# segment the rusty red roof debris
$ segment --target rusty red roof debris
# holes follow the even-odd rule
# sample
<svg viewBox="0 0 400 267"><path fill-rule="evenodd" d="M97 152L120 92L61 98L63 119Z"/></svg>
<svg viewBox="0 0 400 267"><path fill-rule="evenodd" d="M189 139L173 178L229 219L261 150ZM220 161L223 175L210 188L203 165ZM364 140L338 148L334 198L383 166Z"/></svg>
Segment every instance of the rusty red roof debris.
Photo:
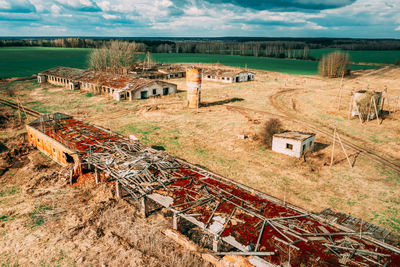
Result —
<svg viewBox="0 0 400 267"><path fill-rule="evenodd" d="M45 115L33 121L29 125L40 131L50 137L51 137L71 150L75 151L76 153L80 153L84 156L85 152L93 148L95 144L98 145L104 142L109 141L122 140L126 141L122 136L105 129L77 120L71 116L60 113L56 113L51 115ZM97 148L98 152L103 149Z"/></svg>
<svg viewBox="0 0 400 267"><path fill-rule="evenodd" d="M121 184L124 190L137 200L146 197L169 209L178 217L189 221L240 251L272 254L259 257L264 260L277 265L285 264L290 259L291 266L372 266L400 266L400 249L369 237L367 233L347 229L301 209L212 173L165 153L153 150L136 142L131 142L122 136L62 114L55 114L30 123L35 127L69 148L82 152L82 166L93 166Z"/></svg>

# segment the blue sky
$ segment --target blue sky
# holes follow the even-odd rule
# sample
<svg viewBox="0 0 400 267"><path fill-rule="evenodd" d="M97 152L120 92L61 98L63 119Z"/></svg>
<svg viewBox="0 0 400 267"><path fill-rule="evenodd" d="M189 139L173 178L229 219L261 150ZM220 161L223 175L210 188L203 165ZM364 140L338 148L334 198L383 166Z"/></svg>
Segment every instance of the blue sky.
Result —
<svg viewBox="0 0 400 267"><path fill-rule="evenodd" d="M97 36L194 37L249 36L276 37L343 37L366 38L400 38L400 0L270 0L266 1L252 0L95 0L0 0L0 36Z"/></svg>

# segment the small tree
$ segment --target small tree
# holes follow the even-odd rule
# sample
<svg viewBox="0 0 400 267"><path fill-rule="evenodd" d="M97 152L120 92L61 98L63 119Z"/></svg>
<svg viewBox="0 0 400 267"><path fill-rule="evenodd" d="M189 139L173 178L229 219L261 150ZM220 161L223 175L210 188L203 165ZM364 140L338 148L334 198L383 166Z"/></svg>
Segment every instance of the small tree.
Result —
<svg viewBox="0 0 400 267"><path fill-rule="evenodd" d="M135 64L138 48L135 42L131 42L111 41L110 43L103 45L103 47L99 49L94 49L89 56L89 65L91 69L105 71L103 70L107 70L113 72L120 73L122 68L130 67Z"/></svg>
<svg viewBox="0 0 400 267"><path fill-rule="evenodd" d="M261 140L262 142L266 147L270 148L272 147L272 143L273 135L279 133L280 133L283 131L281 121L278 119L271 119L267 121L266 121L261 131Z"/></svg>
<svg viewBox="0 0 400 267"><path fill-rule="evenodd" d="M341 77L350 73L349 63L349 54L338 51L335 51L322 57L319 63L319 71L320 75L325 77L334 78Z"/></svg>

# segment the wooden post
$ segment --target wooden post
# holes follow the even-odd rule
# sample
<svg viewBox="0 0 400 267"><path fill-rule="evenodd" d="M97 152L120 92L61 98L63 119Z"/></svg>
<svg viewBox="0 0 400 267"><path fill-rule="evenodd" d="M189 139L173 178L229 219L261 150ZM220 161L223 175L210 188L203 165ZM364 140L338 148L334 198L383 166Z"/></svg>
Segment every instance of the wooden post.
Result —
<svg viewBox="0 0 400 267"><path fill-rule="evenodd" d="M373 95L370 100L370 103L367 115L367 122L369 122L370 115L371 111L371 109L373 102L373 97L374 99Z"/></svg>
<svg viewBox="0 0 400 267"><path fill-rule="evenodd" d="M213 243L213 251L215 252L219 252L220 250L221 242L218 236L214 236Z"/></svg>
<svg viewBox="0 0 400 267"><path fill-rule="evenodd" d="M351 117L353 103L353 100L354 96L352 91L351 94L351 96L349 108L348 118L350 121Z"/></svg>
<svg viewBox="0 0 400 267"><path fill-rule="evenodd" d="M23 111L25 115L26 119L28 119L28 115L25 110L24 105L23 107L22 103L19 98L17 98L18 104L21 110L19 111Z"/></svg>
<svg viewBox="0 0 400 267"><path fill-rule="evenodd" d="M140 201L141 203L141 212L142 216L146 218L148 216L148 212L147 197L145 196L143 197L142 197Z"/></svg>
<svg viewBox="0 0 400 267"><path fill-rule="evenodd" d="M22 117L21 113L22 113L19 103L17 104L18 106L18 112L19 110L18 115L20 123L22 123Z"/></svg>
<svg viewBox="0 0 400 267"><path fill-rule="evenodd" d="M382 124L380 122L380 121L378 112L376 102L374 96L373 98L373 102L376 114L378 125Z"/></svg>
<svg viewBox="0 0 400 267"><path fill-rule="evenodd" d="M338 133L336 133L336 134L341 145L342 149L345 154L350 167L353 168L353 167L352 163L351 163L347 153L344 147L340 137Z"/></svg>
<svg viewBox="0 0 400 267"><path fill-rule="evenodd" d="M359 119L361 124L363 124L363 122L362 117L357 104L355 105L357 110Z"/></svg>
<svg viewBox="0 0 400 267"><path fill-rule="evenodd" d="M177 231L179 231L180 222L180 218L174 211L173 218L173 229Z"/></svg>
<svg viewBox="0 0 400 267"><path fill-rule="evenodd" d="M117 179L115 182L116 197L118 200L121 199L121 192L120 185Z"/></svg>
<svg viewBox="0 0 400 267"><path fill-rule="evenodd" d="M336 136L336 132L337 130L335 126L334 130L333 139L332 150L331 157L331 161L330 166L332 166L334 161L334 154L335 148Z"/></svg>
<svg viewBox="0 0 400 267"><path fill-rule="evenodd" d="M342 95L343 87L344 75L344 71L342 75L340 90L339 91L339 96L338 107L338 111L340 111L341 103Z"/></svg>
<svg viewBox="0 0 400 267"><path fill-rule="evenodd" d="M100 176L99 172L97 168L95 168L95 180L96 184L99 184L100 182Z"/></svg>

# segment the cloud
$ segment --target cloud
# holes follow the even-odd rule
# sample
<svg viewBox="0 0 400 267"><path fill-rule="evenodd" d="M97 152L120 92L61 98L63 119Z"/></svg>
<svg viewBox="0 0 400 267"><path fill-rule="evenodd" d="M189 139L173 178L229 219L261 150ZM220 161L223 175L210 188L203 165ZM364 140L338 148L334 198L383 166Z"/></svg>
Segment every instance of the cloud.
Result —
<svg viewBox="0 0 400 267"><path fill-rule="evenodd" d="M373 0L220 0L145 0L0 0L0 35L50 35L57 34L54 30L61 29L60 34L85 36L169 36L174 37L179 36L210 37L227 36L316 37L322 36L347 37L370 37L400 38L400 1L396 0L377 1Z"/></svg>
<svg viewBox="0 0 400 267"><path fill-rule="evenodd" d="M77 11L88 12L97 12L101 11L101 8L92 0L56 0L59 4L68 9L72 9Z"/></svg>
<svg viewBox="0 0 400 267"><path fill-rule="evenodd" d="M305 9L312 10L320 10L336 8L347 6L355 2L357 0L270 0L266 1L254 0L205 0L211 3L219 3L230 4L246 8L260 10L270 10L274 9L285 10Z"/></svg>
<svg viewBox="0 0 400 267"><path fill-rule="evenodd" d="M28 13L35 12L36 10L34 6L29 1L25 0L0 0L0 12L19 13Z"/></svg>

